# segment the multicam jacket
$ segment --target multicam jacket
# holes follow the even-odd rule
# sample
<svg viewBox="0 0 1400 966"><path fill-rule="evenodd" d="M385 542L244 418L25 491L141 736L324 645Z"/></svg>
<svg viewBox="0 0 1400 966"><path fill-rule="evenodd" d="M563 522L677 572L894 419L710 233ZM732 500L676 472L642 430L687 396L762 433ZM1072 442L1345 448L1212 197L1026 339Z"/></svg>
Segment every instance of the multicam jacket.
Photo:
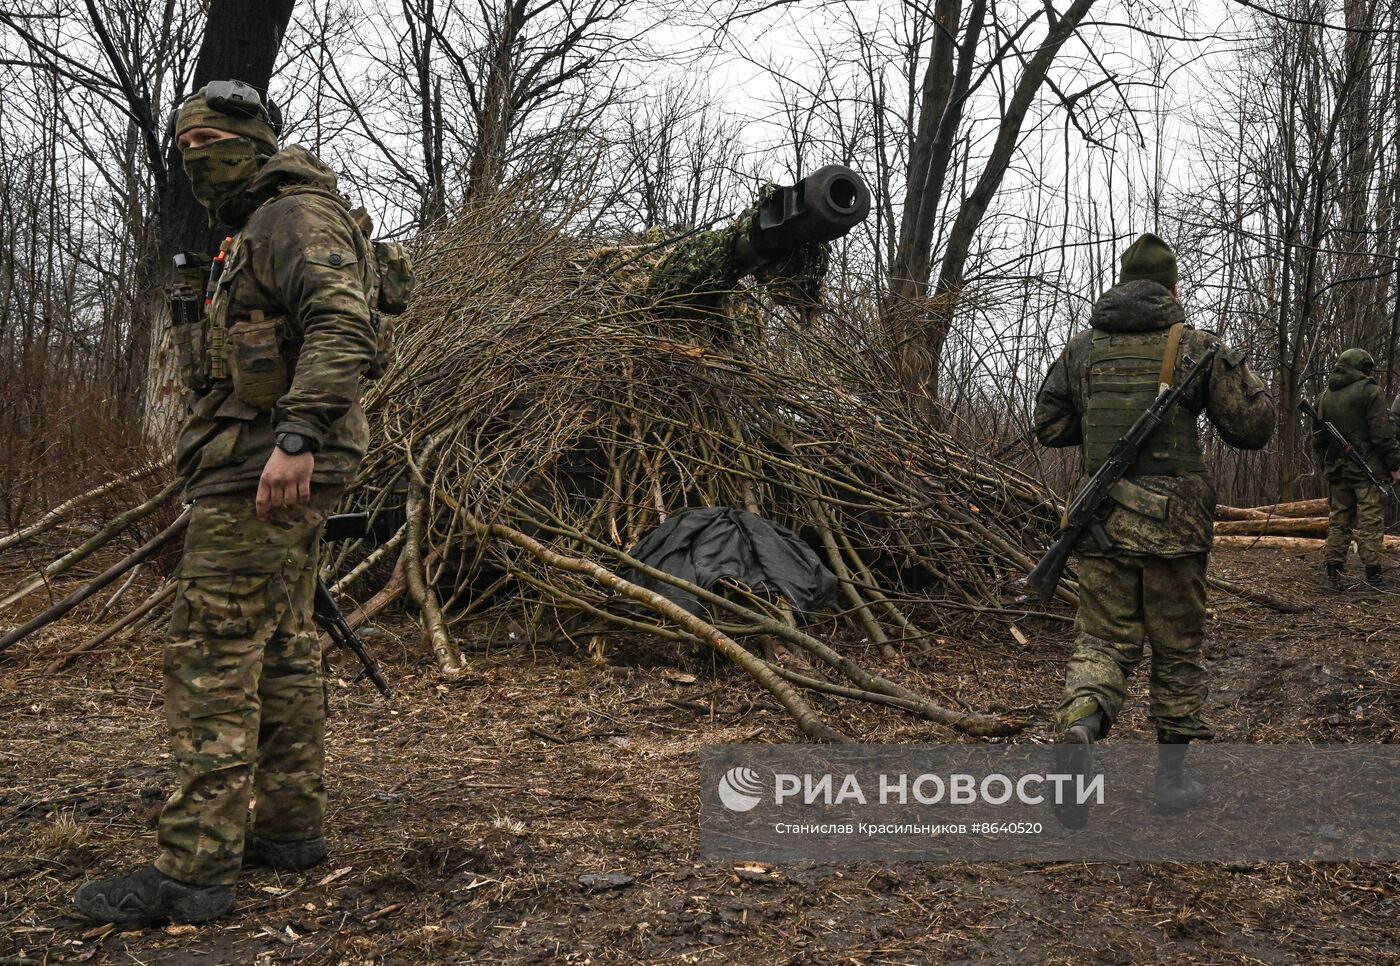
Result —
<svg viewBox="0 0 1400 966"><path fill-rule="evenodd" d="M1183 400L1185 426L1177 428L1164 459L1178 466L1173 473L1132 473L1114 492L1115 505L1104 525L1118 552L1172 557L1208 551L1211 547L1216 494L1204 467L1195 425L1202 410L1225 442L1242 449L1262 449L1272 436L1276 418L1275 406L1263 382L1249 368L1243 351L1223 345L1209 372ZM1185 319L1183 309L1169 289L1152 280L1137 280L1110 288L1092 308L1089 330L1076 334L1051 368L1037 398L1034 429L1041 444L1052 447L1085 446L1089 408L1091 356L1095 353L1095 339L1121 348L1165 346L1170 328ZM1218 336L1186 327L1182 332L1172 380L1177 383ZM1080 553L1100 554L1091 542L1080 546Z"/></svg>
<svg viewBox="0 0 1400 966"><path fill-rule="evenodd" d="M369 298L375 287L375 266L370 244L348 215L348 202L336 192L336 175L303 148L291 146L270 157L246 190L240 210L250 212L227 248L224 268L211 297L201 348L195 359L197 391L177 444L177 470L187 480L186 499L255 488L278 433L296 432L318 444L312 483L345 483L358 466L368 445L368 423L360 405L360 380L376 355L377 335ZM219 213L226 220L242 220L225 205Z"/></svg>

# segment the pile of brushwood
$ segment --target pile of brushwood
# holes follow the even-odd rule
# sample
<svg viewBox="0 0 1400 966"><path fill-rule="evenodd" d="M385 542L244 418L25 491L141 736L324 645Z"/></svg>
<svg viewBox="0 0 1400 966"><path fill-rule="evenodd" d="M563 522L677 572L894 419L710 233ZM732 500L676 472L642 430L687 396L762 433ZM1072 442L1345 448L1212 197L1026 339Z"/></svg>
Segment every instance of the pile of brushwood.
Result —
<svg viewBox="0 0 1400 966"><path fill-rule="evenodd" d="M856 309L814 304L828 259L815 245L741 282L730 255L733 227L604 248L505 205L477 208L419 242L419 295L398 324L398 361L366 394L373 442L345 506L374 512L374 539L335 547L323 561L336 590L365 602L350 615L357 624L402 599L417 609L426 643L444 676L464 671L453 627L511 628L520 638L596 644L626 636L706 645L738 665L779 701L812 739L843 740L802 695L808 690L891 706L973 735L1009 735L1023 723L940 705L858 665L840 647L842 624L881 649L928 650L951 628L1025 613L1018 582L1055 529L1058 506L1036 481L957 444L911 404ZM843 607L818 619L734 584L706 591L648 567L628 554L639 538L680 509L706 506L741 507L796 531L840 580ZM120 600L139 565L170 558L186 518L167 463L86 494L0 541L0 551L36 539L115 490L145 494L73 548L42 564L0 603L0 617L115 539L149 535L133 552L0 641L0 648L110 586ZM102 632L55 662L55 666L162 612L175 592L169 582L135 606L105 601ZM698 616L636 582L638 573L683 588L706 605Z"/></svg>

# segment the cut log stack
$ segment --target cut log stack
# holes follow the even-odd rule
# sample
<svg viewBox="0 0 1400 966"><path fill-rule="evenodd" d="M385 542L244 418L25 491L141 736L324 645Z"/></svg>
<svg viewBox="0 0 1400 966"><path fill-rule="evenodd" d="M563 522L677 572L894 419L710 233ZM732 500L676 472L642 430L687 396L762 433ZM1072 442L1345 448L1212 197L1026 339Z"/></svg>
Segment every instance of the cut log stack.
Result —
<svg viewBox="0 0 1400 966"><path fill-rule="evenodd" d="M1307 551L1320 549L1324 545L1328 524L1328 502L1325 497L1252 508L1217 506L1214 543L1218 547L1247 548L1264 548ZM1400 537L1386 536L1386 546L1400 546Z"/></svg>

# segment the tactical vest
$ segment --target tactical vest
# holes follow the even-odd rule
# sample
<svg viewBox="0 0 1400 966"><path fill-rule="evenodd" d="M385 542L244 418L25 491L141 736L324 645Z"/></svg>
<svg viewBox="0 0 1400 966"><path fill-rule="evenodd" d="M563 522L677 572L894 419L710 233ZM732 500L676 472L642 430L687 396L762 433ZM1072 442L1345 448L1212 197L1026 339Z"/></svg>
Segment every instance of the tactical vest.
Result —
<svg viewBox="0 0 1400 966"><path fill-rule="evenodd" d="M185 385L201 394L220 381L231 380L236 397L260 409L269 409L287 390L295 360L286 358L285 325L280 317L269 318L262 309L253 309L235 324L229 317L231 283L243 256L242 233L226 238L205 274L205 293L198 310L188 312L190 287L188 279L180 279L172 290L174 338Z"/></svg>
<svg viewBox="0 0 1400 966"><path fill-rule="evenodd" d="M1140 417L1174 376L1182 326L1177 325L1156 334L1160 337L1146 340L1139 334L1094 333L1087 371L1087 403L1084 419L1084 472L1093 473L1104 463L1114 445ZM1175 476L1205 472L1204 457L1197 433L1197 413L1179 405L1148 441L1128 476L1152 475Z"/></svg>
<svg viewBox="0 0 1400 966"><path fill-rule="evenodd" d="M203 275L208 286L200 307L193 309L191 273L182 271L173 289L175 342L184 381L189 388L202 393L221 380L233 379L235 395L257 408L268 409L288 390L296 359L288 359L282 321L266 318L262 311L252 310L231 334L229 311L230 284L221 284L222 270L241 263L243 240L241 232L224 240L211 272ZM369 257L369 279L366 293L377 338L377 352L365 375L372 380L382 376L394 359L394 329L387 316L403 313L415 287L413 268L405 249L400 244L366 241ZM290 184L281 187L278 194L319 193L338 199L338 195L318 185ZM360 229L346 218L354 233Z"/></svg>

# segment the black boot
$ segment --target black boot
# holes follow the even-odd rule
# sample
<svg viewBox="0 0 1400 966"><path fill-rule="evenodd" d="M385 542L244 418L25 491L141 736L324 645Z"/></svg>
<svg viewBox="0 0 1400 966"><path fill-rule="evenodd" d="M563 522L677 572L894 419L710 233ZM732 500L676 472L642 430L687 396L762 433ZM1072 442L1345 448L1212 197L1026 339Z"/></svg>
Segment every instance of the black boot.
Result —
<svg viewBox="0 0 1400 966"><path fill-rule="evenodd" d="M244 866L262 866L281 872L302 872L325 861L330 853L325 837L295 841L277 841L264 838L249 832L246 837L243 858Z"/></svg>
<svg viewBox="0 0 1400 966"><path fill-rule="evenodd" d="M1342 592L1341 576L1343 571L1342 564L1329 563L1325 565L1326 575L1326 585L1329 591L1336 593Z"/></svg>
<svg viewBox="0 0 1400 966"><path fill-rule="evenodd" d="M1104 735L1104 715L1102 711L1097 711L1077 721L1067 730L1066 742L1090 745L1097 741Z"/></svg>
<svg viewBox="0 0 1400 966"><path fill-rule="evenodd" d="M1204 788L1186 773L1185 762L1188 749L1187 739L1159 736L1157 768L1154 785L1156 811L1160 814L1174 814L1188 810L1202 803L1206 797Z"/></svg>
<svg viewBox="0 0 1400 966"><path fill-rule="evenodd" d="M73 899L79 911L90 919L122 925L148 925L170 921L185 923L205 923L223 916L234 906L235 887L225 885L203 886L184 883L167 876L152 865L131 874L83 883Z"/></svg>
<svg viewBox="0 0 1400 966"><path fill-rule="evenodd" d="M1091 774L1093 761L1092 745L1105 734L1106 718L1101 710L1076 720L1073 725L1059 736L1056 757L1057 769L1062 773L1076 776L1081 779ZM1088 824L1088 804L1079 804L1073 797L1068 802L1057 799L1052 803L1052 810L1058 820L1067 828L1082 829ZM1075 789L1071 787L1066 789L1072 797Z"/></svg>
<svg viewBox="0 0 1400 966"><path fill-rule="evenodd" d="M1389 589L1389 585L1382 576L1382 568L1378 565L1368 565L1365 570L1365 582L1368 587L1374 590L1384 591Z"/></svg>

